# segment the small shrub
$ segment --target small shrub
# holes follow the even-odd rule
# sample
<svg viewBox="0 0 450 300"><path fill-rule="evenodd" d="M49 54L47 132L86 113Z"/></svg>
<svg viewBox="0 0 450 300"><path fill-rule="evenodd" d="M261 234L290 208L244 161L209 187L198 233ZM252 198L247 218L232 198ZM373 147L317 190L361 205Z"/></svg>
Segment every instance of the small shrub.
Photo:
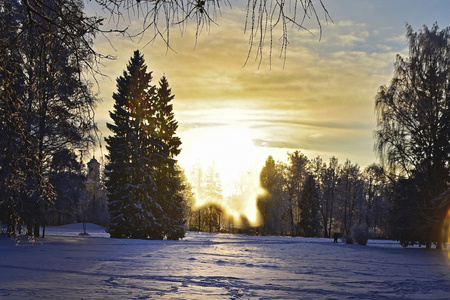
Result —
<svg viewBox="0 0 450 300"><path fill-rule="evenodd" d="M353 241L357 243L359 245L367 245L368 237L368 227L365 225L360 225L356 224L352 226L351 231L351 235L353 239Z"/></svg>
<svg viewBox="0 0 450 300"><path fill-rule="evenodd" d="M353 240L352 236L350 235L344 234L341 239L343 243L348 244L352 244L354 243Z"/></svg>

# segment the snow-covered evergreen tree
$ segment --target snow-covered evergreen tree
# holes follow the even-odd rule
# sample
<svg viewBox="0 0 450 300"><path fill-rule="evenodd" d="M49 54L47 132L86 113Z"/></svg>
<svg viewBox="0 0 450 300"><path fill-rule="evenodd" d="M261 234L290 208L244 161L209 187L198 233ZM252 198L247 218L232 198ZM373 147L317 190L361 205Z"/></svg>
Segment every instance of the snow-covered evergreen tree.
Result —
<svg viewBox="0 0 450 300"><path fill-rule="evenodd" d="M106 167L107 180L106 184L109 194L110 225L109 230L111 237L124 238L143 238L160 239L166 236L172 240L184 237L184 217L182 199L180 195L181 183L179 173L174 157L180 152L180 139L174 135L178 126L175 120L172 106L169 102L174 98L164 76L161 80L160 88L151 85L152 72L148 72L143 56L139 51L135 51L123 75L116 79L118 91L113 96L115 101L114 110L110 115L115 124L108 124L108 128L113 132L113 136L106 139L109 152L109 162Z"/></svg>
<svg viewBox="0 0 450 300"><path fill-rule="evenodd" d="M150 143L148 140L151 135L148 131L150 127L145 122L145 114L149 114L152 88L150 84L152 77L152 73L147 71L143 56L137 50L127 66L127 70L117 80L117 93L113 93L114 105L114 111L109 113L115 124L106 124L114 135L106 138L109 162L106 167L107 180L106 184L109 194L110 225L109 230L111 237L120 238L147 238L150 228L160 227L154 215L155 200L149 195L155 189L152 164L146 152L147 148Z"/></svg>
<svg viewBox="0 0 450 300"><path fill-rule="evenodd" d="M158 177L157 188L159 200L164 211L164 217L163 222L164 231L168 239L178 239L184 237L184 227L185 221L184 216L183 199L181 195L182 185L180 173L175 157L180 153L181 140L175 135L178 127L178 124L175 118L171 102L174 98L171 92L167 79L164 75L160 81L154 103L154 109L157 123L156 128L155 137L162 145L157 168L158 172Z"/></svg>

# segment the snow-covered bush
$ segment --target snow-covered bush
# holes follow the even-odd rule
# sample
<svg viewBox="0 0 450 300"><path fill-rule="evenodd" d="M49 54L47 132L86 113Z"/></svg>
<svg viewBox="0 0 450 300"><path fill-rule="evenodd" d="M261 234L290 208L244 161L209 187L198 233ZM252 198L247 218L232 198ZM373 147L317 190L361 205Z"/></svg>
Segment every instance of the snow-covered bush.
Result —
<svg viewBox="0 0 450 300"><path fill-rule="evenodd" d="M359 245L367 245L368 237L368 229L367 225L362 225L364 224L358 225L359 224L354 224L351 229L351 235L353 239L353 241Z"/></svg>
<svg viewBox="0 0 450 300"><path fill-rule="evenodd" d="M344 234L341 239L343 243L348 244L352 244L354 243L353 240L352 236L350 235Z"/></svg>

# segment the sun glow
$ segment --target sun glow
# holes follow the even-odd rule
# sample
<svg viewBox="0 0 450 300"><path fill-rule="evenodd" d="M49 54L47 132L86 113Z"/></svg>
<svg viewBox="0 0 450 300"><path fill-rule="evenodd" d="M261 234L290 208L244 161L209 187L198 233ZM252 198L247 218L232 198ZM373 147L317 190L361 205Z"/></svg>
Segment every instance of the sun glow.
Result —
<svg viewBox="0 0 450 300"><path fill-rule="evenodd" d="M248 129L235 126L217 126L208 128L198 128L190 130L182 135L183 145L183 150L179 157L180 165L186 170L186 174L192 185L193 181L188 172L197 164L199 163L204 173L212 166L219 176L222 187L223 200L218 203L226 210L227 214L233 216L236 221L240 220L241 215L245 216L251 224L258 225L258 213L256 203L257 195L262 193L259 183L259 173L264 163L266 156L262 148L256 147L252 141L251 135ZM196 205L200 206L206 203L206 199L196 199Z"/></svg>
<svg viewBox="0 0 450 300"><path fill-rule="evenodd" d="M446 216L443 221L442 224L441 232L443 245L447 251L446 250L447 258L447 263L449 263L450 265L450 253L448 250L448 242L450 242L450 208L447 212Z"/></svg>

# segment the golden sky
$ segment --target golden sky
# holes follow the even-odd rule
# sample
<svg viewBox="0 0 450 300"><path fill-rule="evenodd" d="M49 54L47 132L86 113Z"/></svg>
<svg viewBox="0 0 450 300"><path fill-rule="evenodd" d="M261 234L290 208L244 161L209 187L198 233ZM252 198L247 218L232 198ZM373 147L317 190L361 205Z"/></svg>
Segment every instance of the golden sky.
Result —
<svg viewBox="0 0 450 300"><path fill-rule="evenodd" d="M188 174L192 165L199 161L206 169L213 161L222 178L225 194L230 196L243 174L252 174L256 192L257 178L267 156L272 154L275 159L285 161L288 151L300 150L311 159L319 155L326 161L334 155L343 163L347 159L364 167L375 161L373 132L375 128L374 100L379 86L390 83L396 54L407 55L406 22L418 31L424 23L430 27L436 20L441 28L449 25L450 1L393 1L389 0L377 1L329 1L323 1L334 21L327 23L322 19L323 33L319 42L318 26L312 22L309 28L315 37L306 32L289 29L290 39L284 69L278 41L275 34L271 67L268 58L269 48L265 48L265 57L260 67L253 52L244 68L249 47L248 34L244 34L245 12L240 1L232 2L233 9L225 7L216 24L203 31L195 44L195 24L191 22L182 37L177 29L173 29L170 36L173 50L168 50L160 40L146 45L146 36L140 41L114 36L110 37L114 50L105 39L98 37L94 47L101 52L115 55L118 59L105 62L102 71L111 78L99 79L99 95L103 100L96 110L96 120L104 136L109 135L105 127L105 122L111 122L108 111L113 107L112 93L116 90L115 79L121 75L134 50L138 49L143 53L149 69L153 71L154 85L164 73L176 98L173 102L179 126L178 134L183 142L179 162ZM133 18L129 29L139 30L140 19Z"/></svg>

